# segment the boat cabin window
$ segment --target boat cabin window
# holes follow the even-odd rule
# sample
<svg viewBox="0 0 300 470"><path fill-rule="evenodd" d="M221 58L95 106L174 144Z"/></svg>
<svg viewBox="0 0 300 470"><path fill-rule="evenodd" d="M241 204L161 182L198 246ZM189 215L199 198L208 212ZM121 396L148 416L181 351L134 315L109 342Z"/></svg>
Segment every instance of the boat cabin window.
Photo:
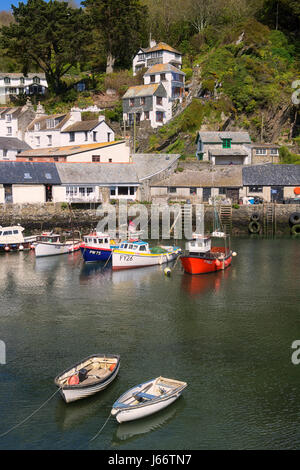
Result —
<svg viewBox="0 0 300 470"><path fill-rule="evenodd" d="M147 246L144 245L140 246L139 251L146 251L146 247Z"/></svg>
<svg viewBox="0 0 300 470"><path fill-rule="evenodd" d="M20 232L18 230L14 230L13 232L14 234L18 234Z"/></svg>
<svg viewBox="0 0 300 470"><path fill-rule="evenodd" d="M12 231L5 231L4 230L3 235L12 235Z"/></svg>
<svg viewBox="0 0 300 470"><path fill-rule="evenodd" d="M96 245L98 241L96 240L98 239L94 239L93 241Z"/></svg>
<svg viewBox="0 0 300 470"><path fill-rule="evenodd" d="M133 245L131 243L129 246L129 249L133 249Z"/></svg>
<svg viewBox="0 0 300 470"><path fill-rule="evenodd" d="M122 244L121 247L122 248L126 249L128 246L127 244Z"/></svg>
<svg viewBox="0 0 300 470"><path fill-rule="evenodd" d="M104 241L104 243L108 243L108 239L105 238Z"/></svg>

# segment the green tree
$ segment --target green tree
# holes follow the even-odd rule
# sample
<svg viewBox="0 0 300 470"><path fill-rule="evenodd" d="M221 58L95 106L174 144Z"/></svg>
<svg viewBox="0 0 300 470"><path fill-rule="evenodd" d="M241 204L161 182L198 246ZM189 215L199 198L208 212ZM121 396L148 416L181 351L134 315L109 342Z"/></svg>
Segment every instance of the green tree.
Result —
<svg viewBox="0 0 300 470"><path fill-rule="evenodd" d="M44 71L50 90L56 93L61 93L65 88L62 78L72 66L84 59L85 45L88 41L89 30L87 18L82 9L70 8L67 2L36 0L28 0L27 4L19 3L18 7L12 6L14 22L1 28L0 42L9 57L15 57L23 66L23 72L27 73L33 65Z"/></svg>
<svg viewBox="0 0 300 470"><path fill-rule="evenodd" d="M80 3L86 7L86 12L90 19L90 22L98 37L106 57L106 73L112 73L116 60L124 67L131 65L132 57L142 42L145 31L145 24L147 20L147 10L145 6L141 5L140 0L85 0Z"/></svg>

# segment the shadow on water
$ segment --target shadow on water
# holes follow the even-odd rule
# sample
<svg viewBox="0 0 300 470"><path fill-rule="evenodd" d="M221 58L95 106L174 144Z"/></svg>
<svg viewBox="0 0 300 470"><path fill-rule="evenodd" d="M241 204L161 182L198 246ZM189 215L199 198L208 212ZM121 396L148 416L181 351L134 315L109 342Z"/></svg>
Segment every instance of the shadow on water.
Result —
<svg viewBox="0 0 300 470"><path fill-rule="evenodd" d="M150 433L164 427L180 413L183 412L185 406L185 402L183 397L179 397L181 398L175 402L171 405L165 409L151 416L136 420L135 421L118 424L117 428L113 436L111 444L113 446L118 446L123 444L127 442L133 441L141 437L146 433Z"/></svg>
<svg viewBox="0 0 300 470"><path fill-rule="evenodd" d="M229 275L231 267L228 267L226 270L207 274L191 275L184 272L182 276L181 286L182 290L191 296L195 296L203 294L207 292L213 292L217 293L220 289L223 282Z"/></svg>

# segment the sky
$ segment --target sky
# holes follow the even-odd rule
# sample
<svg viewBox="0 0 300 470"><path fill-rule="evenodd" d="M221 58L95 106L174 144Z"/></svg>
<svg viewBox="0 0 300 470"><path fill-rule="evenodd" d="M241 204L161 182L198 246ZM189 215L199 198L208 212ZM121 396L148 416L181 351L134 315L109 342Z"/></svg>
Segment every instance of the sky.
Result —
<svg viewBox="0 0 300 470"><path fill-rule="evenodd" d="M0 0L0 11L4 10L9 11L11 8L11 4L18 6L19 0ZM75 0L75 2L79 5L81 0ZM21 0L23 4L24 3L27 3L27 0Z"/></svg>

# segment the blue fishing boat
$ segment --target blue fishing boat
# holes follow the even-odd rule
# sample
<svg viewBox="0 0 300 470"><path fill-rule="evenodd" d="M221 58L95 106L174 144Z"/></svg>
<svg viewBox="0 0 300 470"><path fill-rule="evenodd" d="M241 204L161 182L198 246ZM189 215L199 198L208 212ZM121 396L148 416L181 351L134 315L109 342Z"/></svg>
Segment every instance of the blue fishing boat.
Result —
<svg viewBox="0 0 300 470"><path fill-rule="evenodd" d="M91 234L84 236L84 240L81 246L81 251L83 258L85 262L92 262L107 261L111 258L113 249L118 247L118 242L114 240L107 233L95 232L97 231L89 233Z"/></svg>

